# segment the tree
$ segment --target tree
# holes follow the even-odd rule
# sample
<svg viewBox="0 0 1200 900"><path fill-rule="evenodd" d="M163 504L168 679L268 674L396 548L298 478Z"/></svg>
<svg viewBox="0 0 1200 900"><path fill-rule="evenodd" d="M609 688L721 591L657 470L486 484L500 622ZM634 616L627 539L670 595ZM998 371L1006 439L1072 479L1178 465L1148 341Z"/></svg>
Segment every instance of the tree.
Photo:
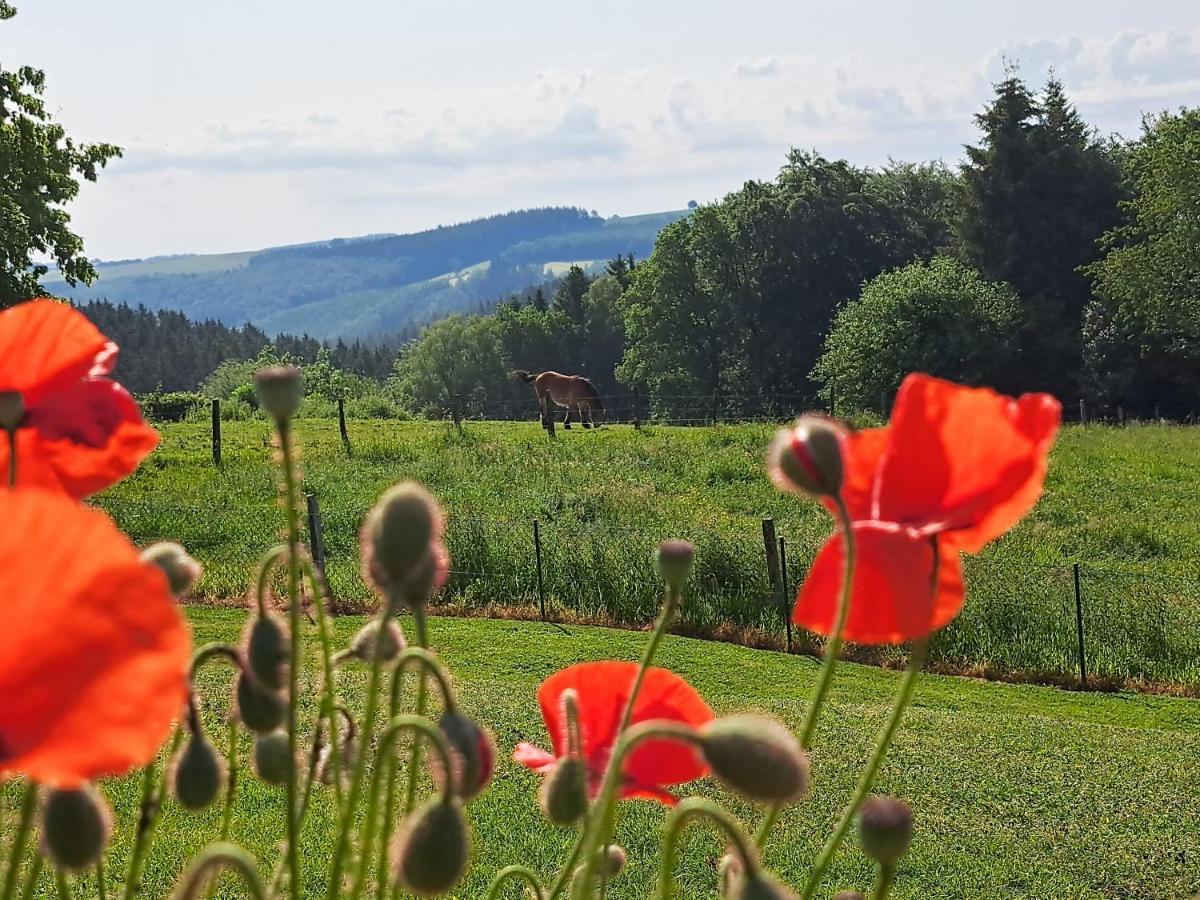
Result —
<svg viewBox="0 0 1200 900"><path fill-rule="evenodd" d="M411 406L428 414L454 413L464 415L485 411L486 400L507 379L496 322L492 317L452 315L426 328L418 339L404 348L396 362L396 382L400 393Z"/></svg>
<svg viewBox="0 0 1200 900"><path fill-rule="evenodd" d="M1090 299L1089 285L1078 269L1097 259L1097 239L1119 220L1118 202L1122 195L1120 169L1112 147L1100 141L1071 105L1060 82L1051 76L1039 100L1014 70L996 88L994 99L975 120L983 133L980 145L967 147L960 235L964 259L988 278L1009 283L1016 289L1023 306L1021 334L1021 388L1049 390L1070 397L1077 389L1082 360L1080 335L1083 311Z"/></svg>
<svg viewBox="0 0 1200 900"><path fill-rule="evenodd" d="M1012 380L1020 306L1011 288L1003 284L985 281L977 272L951 258L938 257L927 263L918 262L876 277L864 286L861 295L841 308L826 339L825 350L815 368L814 377L833 387L837 397L861 408L879 408L881 397L892 397L904 376L916 370L966 383L1006 387Z"/></svg>
<svg viewBox="0 0 1200 900"><path fill-rule="evenodd" d="M587 275L580 266L572 264L567 271L555 294L554 303L554 308L564 313L573 323L582 324L585 313L583 299L591 282Z"/></svg>
<svg viewBox="0 0 1200 900"><path fill-rule="evenodd" d="M11 71L0 70L0 309L45 292L38 283L49 267L36 260L49 255L69 284L91 283L97 273L83 253L83 240L69 229L70 216L62 207L77 195L80 178L95 182L98 169L122 152L118 147L106 143L78 144L66 135L64 128L54 122L41 99L45 86L45 73L27 66ZM0 0L0 22L12 18L17 12L6 0Z"/></svg>
<svg viewBox="0 0 1200 900"><path fill-rule="evenodd" d="M1127 170L1133 196L1124 205L1129 221L1105 234L1105 256L1086 270L1094 285L1097 298L1089 309L1085 324L1086 382L1093 399L1149 414L1155 409L1178 415L1194 413L1200 393L1200 108L1146 118L1142 137L1128 153Z"/></svg>

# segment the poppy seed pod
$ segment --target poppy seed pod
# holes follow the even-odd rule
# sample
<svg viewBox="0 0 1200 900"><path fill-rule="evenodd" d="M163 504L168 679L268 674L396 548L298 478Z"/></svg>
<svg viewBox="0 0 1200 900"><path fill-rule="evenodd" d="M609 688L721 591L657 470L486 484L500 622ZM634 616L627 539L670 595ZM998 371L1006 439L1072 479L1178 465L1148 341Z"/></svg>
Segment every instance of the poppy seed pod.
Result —
<svg viewBox="0 0 1200 900"><path fill-rule="evenodd" d="M436 799L417 810L406 819L393 844L391 857L394 878L409 891L419 896L434 896L448 892L459 882L465 870L469 854L469 835L460 804L455 799L448 802Z"/></svg>
<svg viewBox="0 0 1200 900"><path fill-rule="evenodd" d="M785 885L773 877L763 872L741 876L735 881L728 896L733 900L797 900L797 895Z"/></svg>
<svg viewBox="0 0 1200 900"><path fill-rule="evenodd" d="M627 852L620 846L615 844L608 844L599 851L598 863L609 879L618 875L624 870L628 860Z"/></svg>
<svg viewBox="0 0 1200 900"><path fill-rule="evenodd" d="M394 660L406 648L406 641L402 629L394 620L389 619L381 625L373 621L362 627L353 638L350 645L350 652L356 658L364 662L373 663L375 659L377 635L382 635L381 652L381 660L385 662Z"/></svg>
<svg viewBox="0 0 1200 900"><path fill-rule="evenodd" d="M78 872L90 868L102 855L111 835L112 817L108 805L96 789L89 785L78 789L53 789L48 792L42 807L42 834L43 852L59 870L69 872Z"/></svg>
<svg viewBox="0 0 1200 900"><path fill-rule="evenodd" d="M772 444L767 467L776 486L783 490L815 496L836 496L841 492L843 481L843 446L845 431L838 423L820 416L808 415L800 417L791 428L779 430Z"/></svg>
<svg viewBox="0 0 1200 900"><path fill-rule="evenodd" d="M202 568L198 562L189 555L180 544L169 542L158 542L147 547L141 554L141 559L160 568L166 576L171 593L178 598L185 596L199 579L202 573Z"/></svg>
<svg viewBox="0 0 1200 900"><path fill-rule="evenodd" d="M251 731L262 734L270 732L279 727L287 714L287 699L283 693L262 687L248 673L240 673L236 679L236 704L238 716L244 725Z"/></svg>
<svg viewBox="0 0 1200 900"><path fill-rule="evenodd" d="M272 367L260 370L254 374L255 387L261 406L277 423L288 420L299 410L304 394L302 372L297 366L286 365Z"/></svg>
<svg viewBox="0 0 1200 900"><path fill-rule="evenodd" d="M459 712L446 712L440 717L439 726L451 745L458 770L454 787L456 793L464 802L468 802L480 794L491 780L495 765L495 749L490 735L471 718ZM439 781L445 774L438 771Z"/></svg>
<svg viewBox="0 0 1200 900"><path fill-rule="evenodd" d="M181 806L189 810L196 811L206 808L216 799L225 780L225 763L212 744L201 734L194 734L173 759L170 780L173 794Z"/></svg>
<svg viewBox="0 0 1200 900"><path fill-rule="evenodd" d="M24 400L20 392L14 391L0 391L0 431L14 432L21 423L25 414Z"/></svg>
<svg viewBox="0 0 1200 900"><path fill-rule="evenodd" d="M245 639L245 653L250 672L259 685L269 690L281 690L287 682L287 667L290 663L289 631L287 626L280 617L271 612L254 618L249 624Z"/></svg>
<svg viewBox="0 0 1200 900"><path fill-rule="evenodd" d="M656 553L656 563L660 575L672 591L679 592L690 575L694 564L695 548L690 542L679 540L669 540L661 543Z"/></svg>
<svg viewBox="0 0 1200 900"><path fill-rule="evenodd" d="M294 762L289 751L287 732L276 730L265 734L260 735L256 738L254 750L254 768L259 777L268 784L279 785L286 783L290 775Z"/></svg>
<svg viewBox="0 0 1200 900"><path fill-rule="evenodd" d="M392 487L382 495L367 517L363 527L362 541L364 553L369 555L369 570L378 574L387 584L401 585L425 558L431 545L440 539L442 527L441 511L435 499L420 485L410 482Z"/></svg>
<svg viewBox="0 0 1200 900"><path fill-rule="evenodd" d="M586 766L581 759L569 756L560 758L544 779L539 792L540 805L547 819L555 824L564 826L571 825L584 815L587 809Z"/></svg>
<svg viewBox="0 0 1200 900"><path fill-rule="evenodd" d="M747 715L735 715L714 720L700 729L702 754L716 776L731 788L751 800L766 803L786 803L798 799L808 789L810 770L808 758L793 735L782 725L770 719Z"/></svg>
<svg viewBox="0 0 1200 900"><path fill-rule="evenodd" d="M892 797L874 796L864 801L859 811L858 826L860 844L865 854L881 864L893 865L905 855L911 842L913 827L913 817L911 807L904 801Z"/></svg>

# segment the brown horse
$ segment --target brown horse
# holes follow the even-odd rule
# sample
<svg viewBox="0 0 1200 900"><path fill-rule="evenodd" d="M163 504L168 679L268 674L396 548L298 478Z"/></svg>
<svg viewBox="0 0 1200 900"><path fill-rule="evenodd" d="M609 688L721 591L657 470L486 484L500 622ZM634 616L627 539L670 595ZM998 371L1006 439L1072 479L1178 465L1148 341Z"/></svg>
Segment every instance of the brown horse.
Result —
<svg viewBox="0 0 1200 900"><path fill-rule="evenodd" d="M600 427L595 414L604 415L603 401L593 384L585 377L577 375L568 376L550 370L534 375L524 370L516 370L511 376L524 383L532 383L539 403L542 425L550 434L554 435L554 422L549 409L549 401L567 410L562 427L570 430L573 413L577 412L584 428Z"/></svg>

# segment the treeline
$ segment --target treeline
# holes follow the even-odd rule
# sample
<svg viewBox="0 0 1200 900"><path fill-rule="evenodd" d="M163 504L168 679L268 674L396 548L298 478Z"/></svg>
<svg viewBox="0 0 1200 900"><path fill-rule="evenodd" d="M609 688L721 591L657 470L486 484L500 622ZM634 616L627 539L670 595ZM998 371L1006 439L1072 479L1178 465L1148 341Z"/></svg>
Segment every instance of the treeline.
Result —
<svg viewBox="0 0 1200 900"><path fill-rule="evenodd" d="M324 349L330 364L338 370L380 382L390 375L399 345L416 333L390 335L374 345L358 341L327 344L308 336L279 335L273 339L251 324L233 328L214 320L193 321L179 311L155 310L98 300L78 306L121 349L117 372L123 384L136 393L194 391L225 362L256 359L265 349L275 356L314 363Z"/></svg>
<svg viewBox="0 0 1200 900"><path fill-rule="evenodd" d="M609 389L638 387L669 413L675 398L699 395L773 397L816 403L831 397L870 409L888 403L904 373L916 369L1010 391L1043 390L1136 414L1186 415L1195 411L1200 365L1200 110L1147 117L1141 138L1128 142L1102 137L1086 123L1053 77L1039 93L1010 71L976 121L981 134L961 165L895 163L873 170L796 149L773 181L757 181L664 227L649 259L591 282L582 271L570 273L553 299L516 298L488 316L456 317L432 325L400 354L395 385L413 408L443 411L456 402L481 409L513 395L506 369L582 371Z"/></svg>

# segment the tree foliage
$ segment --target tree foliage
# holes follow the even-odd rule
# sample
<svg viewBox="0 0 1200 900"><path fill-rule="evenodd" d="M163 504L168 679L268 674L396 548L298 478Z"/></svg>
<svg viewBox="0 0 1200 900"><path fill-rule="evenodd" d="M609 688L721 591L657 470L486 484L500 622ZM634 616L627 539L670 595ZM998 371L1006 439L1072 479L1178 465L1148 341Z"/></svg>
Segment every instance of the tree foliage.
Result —
<svg viewBox="0 0 1200 900"><path fill-rule="evenodd" d="M0 68L0 308L46 293L39 283L50 267L42 260L50 258L68 284L90 283L97 273L83 253L83 240L70 229L70 216L63 207L77 196L80 179L95 181L99 170L111 159L120 155L120 148L108 143L77 143L54 121L41 98L45 88L45 72L24 65L10 72ZM6 2L0 2L0 22L13 18L16 10Z"/></svg>
<svg viewBox="0 0 1200 900"><path fill-rule="evenodd" d="M853 408L873 408L885 410L904 376L914 370L967 383L1006 388L1014 381L1013 365L1021 306L1009 286L984 280L978 273L954 259L942 256L879 275L865 285L860 296L840 308L813 375Z"/></svg>

